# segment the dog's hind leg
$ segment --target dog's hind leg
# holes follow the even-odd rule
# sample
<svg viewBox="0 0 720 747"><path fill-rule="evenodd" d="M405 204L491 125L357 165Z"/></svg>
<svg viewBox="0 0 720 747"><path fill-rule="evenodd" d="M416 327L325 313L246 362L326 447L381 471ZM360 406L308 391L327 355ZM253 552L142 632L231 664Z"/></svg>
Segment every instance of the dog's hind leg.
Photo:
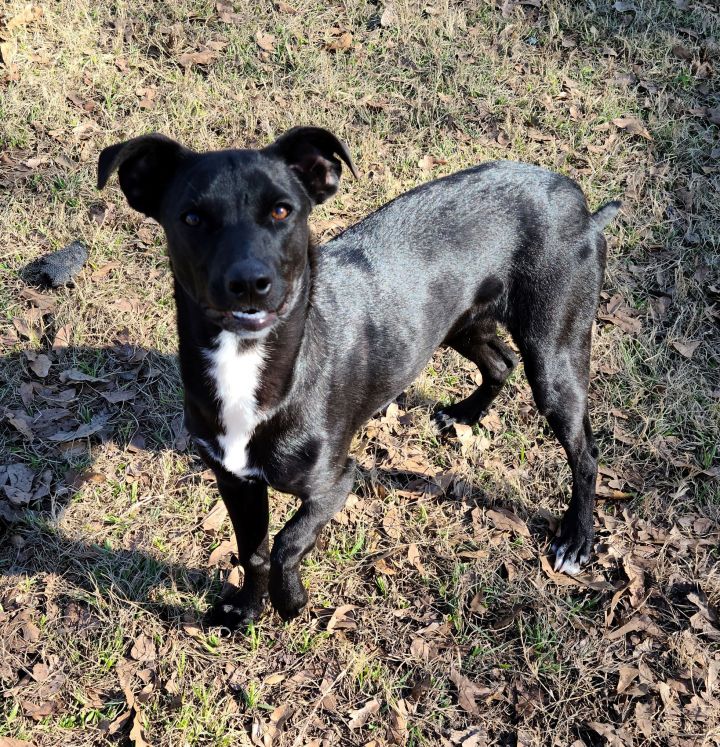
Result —
<svg viewBox="0 0 720 747"><path fill-rule="evenodd" d="M239 563L244 571L243 587L229 597L219 599L208 613L206 620L209 625L225 627L234 630L258 619L262 611L267 594L270 569L270 558L268 528L269 524L269 510L267 486L260 481L239 479L227 474L217 476L218 488L231 520L236 537Z"/></svg>
<svg viewBox="0 0 720 747"><path fill-rule="evenodd" d="M589 328L578 333L577 326L585 325L583 321L575 320L576 324L569 322L568 327L576 327L572 332L551 341L527 335L516 337L524 362L526 372L539 411L543 414L565 450L572 473L572 492L569 506L562 520L561 532L552 545L555 556L555 570L576 574L582 565L588 561L592 552L594 534L593 517L598 454L589 419L587 402L588 394L591 332ZM568 316L573 313L573 309L567 309Z"/></svg>
<svg viewBox="0 0 720 747"><path fill-rule="evenodd" d="M482 375L482 383L470 396L452 405L439 409L434 415L434 420L441 431L449 430L453 423L474 424L484 416L517 363L517 358L511 349L497 337L495 322L487 320L468 326L446 341L446 344L477 365Z"/></svg>

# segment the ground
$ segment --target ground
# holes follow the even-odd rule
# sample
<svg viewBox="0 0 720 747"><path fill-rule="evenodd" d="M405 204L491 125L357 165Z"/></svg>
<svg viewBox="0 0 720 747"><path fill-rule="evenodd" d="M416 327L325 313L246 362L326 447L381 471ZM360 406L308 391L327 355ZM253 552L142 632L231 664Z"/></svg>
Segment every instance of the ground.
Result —
<svg viewBox="0 0 720 747"><path fill-rule="evenodd" d="M718 81L720 17L716 0L550 1L447 0L243 2L49 0L39 5L7 0L0 11L0 672L0 745L186 745L707 745L720 743L719 496L720 104ZM569 472L561 449L536 412L521 366L481 425L438 441L427 418L436 401L453 401L472 390L478 373L455 353L439 352L409 391L358 435L353 450L360 464L352 496L303 568L311 602L300 618L285 625L270 611L254 628L225 639L203 626L202 615L232 574L231 534L214 486L183 432L170 277L159 227L128 209L115 183L102 194L94 189L97 155L109 143L157 129L197 149L262 146L297 123L329 127L347 142L361 172L312 218L322 241L409 187L488 159L508 158L541 164L577 179L593 209L610 199L623 199L622 213L608 229L609 264L594 337L590 408L601 452L596 559L579 579L553 574L547 547L569 494ZM79 239L90 258L73 285L41 292L22 273L27 262ZM274 495L273 528L294 508L292 498Z"/></svg>

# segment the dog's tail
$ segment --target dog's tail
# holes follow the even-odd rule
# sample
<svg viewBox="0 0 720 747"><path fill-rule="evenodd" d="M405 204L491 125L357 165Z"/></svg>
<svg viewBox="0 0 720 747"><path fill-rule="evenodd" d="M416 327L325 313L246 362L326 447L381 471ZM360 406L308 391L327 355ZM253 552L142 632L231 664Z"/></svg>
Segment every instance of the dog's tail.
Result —
<svg viewBox="0 0 720 747"><path fill-rule="evenodd" d="M598 227L602 230L613 220L622 205L622 202L617 200L609 202L600 208L591 216Z"/></svg>

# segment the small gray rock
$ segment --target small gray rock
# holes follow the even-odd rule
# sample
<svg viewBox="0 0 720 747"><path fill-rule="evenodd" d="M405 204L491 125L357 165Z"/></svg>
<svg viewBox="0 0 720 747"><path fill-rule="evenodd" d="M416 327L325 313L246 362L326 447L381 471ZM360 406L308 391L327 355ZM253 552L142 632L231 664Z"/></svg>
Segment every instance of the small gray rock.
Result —
<svg viewBox="0 0 720 747"><path fill-rule="evenodd" d="M56 288L70 283L81 270L88 258L88 251L85 245L80 241L76 240L64 248L46 255L28 264L22 273L25 280L29 283Z"/></svg>

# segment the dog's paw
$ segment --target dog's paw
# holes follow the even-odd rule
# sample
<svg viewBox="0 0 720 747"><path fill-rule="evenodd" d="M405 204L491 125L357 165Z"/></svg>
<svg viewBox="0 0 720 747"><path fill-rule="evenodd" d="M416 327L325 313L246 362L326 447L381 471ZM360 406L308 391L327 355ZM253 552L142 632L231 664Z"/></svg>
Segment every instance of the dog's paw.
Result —
<svg viewBox="0 0 720 747"><path fill-rule="evenodd" d="M453 432L453 426L457 421L452 416L448 414L444 408L441 408L433 413L432 418L432 422L437 432L441 435L451 435Z"/></svg>
<svg viewBox="0 0 720 747"><path fill-rule="evenodd" d="M433 413L431 418L437 432L443 436L454 434L453 428L454 424L473 425L486 415L485 411L480 413L470 412L462 408L458 408L458 404L463 404L458 402L457 404L446 407L439 408Z"/></svg>
<svg viewBox="0 0 720 747"><path fill-rule="evenodd" d="M245 629L248 625L257 621L261 616L264 605L264 599L247 600L241 593L230 598L218 600L207 613L204 620L206 627L221 627L231 632L241 629Z"/></svg>
<svg viewBox="0 0 720 747"><path fill-rule="evenodd" d="M273 606L281 618L285 621L292 620L298 616L308 601L308 595L298 571L294 570L283 573L274 584L271 575L270 590L270 598Z"/></svg>
<svg viewBox="0 0 720 747"><path fill-rule="evenodd" d="M554 571L571 575L576 575L581 572L582 567L589 561L593 551L594 534L592 529L588 530L578 525L562 529L552 544L551 549L555 556Z"/></svg>

